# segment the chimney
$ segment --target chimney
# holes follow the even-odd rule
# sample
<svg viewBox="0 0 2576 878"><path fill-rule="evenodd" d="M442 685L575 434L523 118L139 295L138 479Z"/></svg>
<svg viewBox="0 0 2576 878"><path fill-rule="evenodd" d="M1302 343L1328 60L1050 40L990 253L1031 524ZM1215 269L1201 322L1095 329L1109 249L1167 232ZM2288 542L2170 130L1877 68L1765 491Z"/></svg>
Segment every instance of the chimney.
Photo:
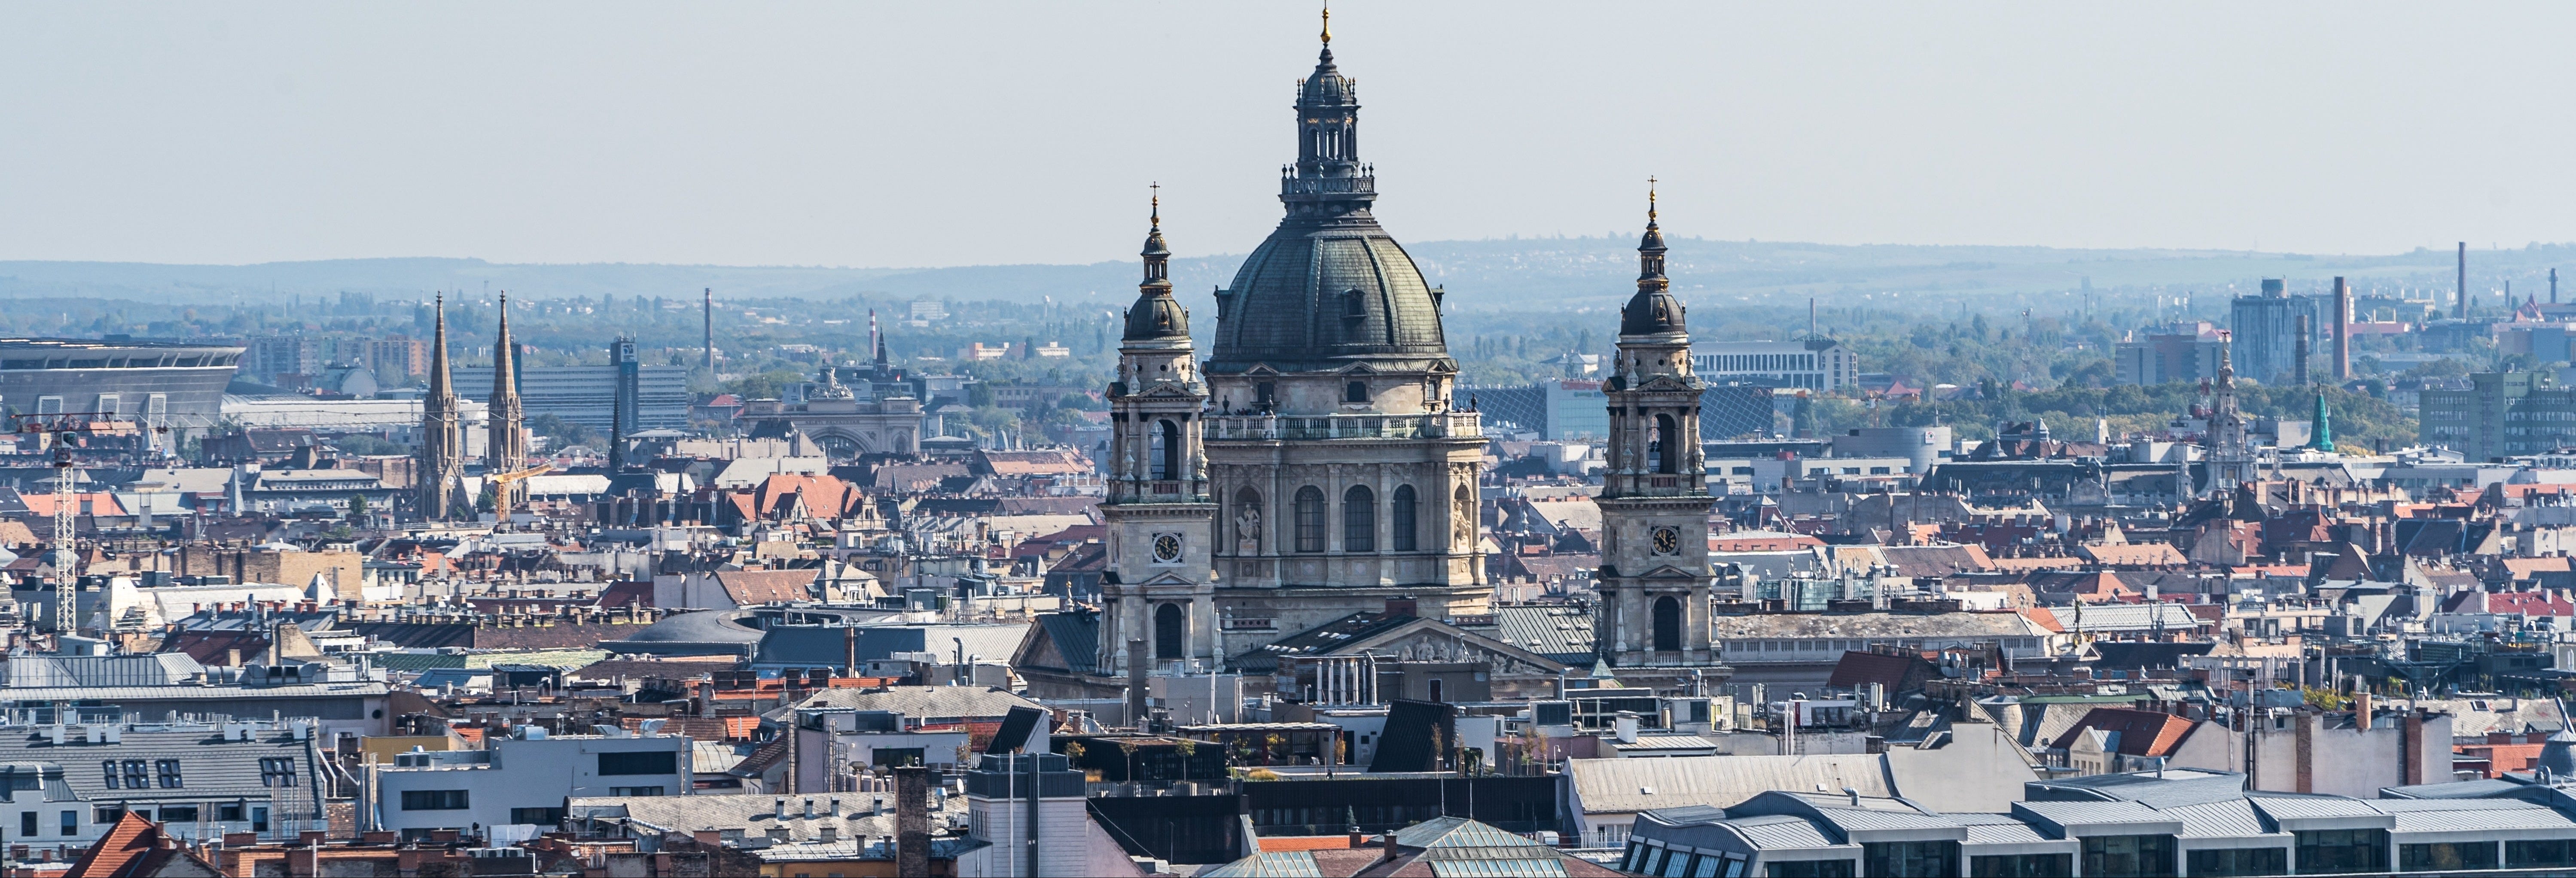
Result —
<svg viewBox="0 0 2576 878"><path fill-rule="evenodd" d="M782 820L786 819L786 798L774 798L773 819Z"/></svg>
<svg viewBox="0 0 2576 878"><path fill-rule="evenodd" d="M1131 638L1127 641L1129 661L1127 701L1128 725L1143 731L1146 727L1147 693L1146 671L1147 667L1146 641L1138 638Z"/></svg>
<svg viewBox="0 0 2576 878"><path fill-rule="evenodd" d="M1383 835L1383 850L1381 861L1393 861L1397 856L1398 845L1396 831L1390 830Z"/></svg>
<svg viewBox="0 0 2576 878"><path fill-rule="evenodd" d="M2309 383L2308 362L2310 355L2310 347L2311 319L2308 313L2297 314L2294 344L2294 385L2303 387Z"/></svg>
<svg viewBox="0 0 2576 878"><path fill-rule="evenodd" d="M2332 353L2333 358L2332 375L2338 382L2349 380L2351 376L2349 353L2350 324L2352 316L2352 302L2350 290L2345 278L2339 276L2334 278L2334 319Z"/></svg>
<svg viewBox="0 0 2576 878"><path fill-rule="evenodd" d="M2467 316L2467 299L2465 283L2465 241L2458 243L2457 253L2455 318L2465 320Z"/></svg>
<svg viewBox="0 0 2576 878"><path fill-rule="evenodd" d="M896 874L902 876L929 876L929 820L927 810L928 769L920 765L893 768L897 792L896 841Z"/></svg>
<svg viewBox="0 0 2576 878"><path fill-rule="evenodd" d="M2372 693L2365 688L2356 692L2354 699L2354 711L2356 731L2365 734L2370 731L2374 709Z"/></svg>

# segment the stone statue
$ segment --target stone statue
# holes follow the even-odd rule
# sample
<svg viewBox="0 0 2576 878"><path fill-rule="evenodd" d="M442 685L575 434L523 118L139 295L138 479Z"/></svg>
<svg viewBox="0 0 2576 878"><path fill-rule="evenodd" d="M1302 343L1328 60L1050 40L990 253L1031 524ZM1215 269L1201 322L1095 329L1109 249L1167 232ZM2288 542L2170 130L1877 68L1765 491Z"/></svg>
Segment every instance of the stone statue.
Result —
<svg viewBox="0 0 2576 878"><path fill-rule="evenodd" d="M1257 555L1260 550L1261 517L1257 509L1250 506L1243 506L1235 520L1239 555Z"/></svg>

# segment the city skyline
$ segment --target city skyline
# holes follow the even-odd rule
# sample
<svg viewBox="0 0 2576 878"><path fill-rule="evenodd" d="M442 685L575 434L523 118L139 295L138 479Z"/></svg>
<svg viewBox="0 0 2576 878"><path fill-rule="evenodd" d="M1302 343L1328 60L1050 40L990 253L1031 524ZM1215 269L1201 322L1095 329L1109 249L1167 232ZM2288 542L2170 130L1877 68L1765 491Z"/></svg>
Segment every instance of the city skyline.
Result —
<svg viewBox="0 0 2576 878"><path fill-rule="evenodd" d="M232 8L98 15L9 6L0 115L22 120L0 156L29 172L0 179L12 204L0 258L218 263L429 255L537 262L896 266L1103 262L1119 253L1146 184L1161 181L1178 256L1247 252L1267 222L1258 209L1292 83L1255 59L1285 57L1314 34L1311 7L790 8L716 14L674 7L456 11ZM1370 153L1405 186L1386 218L1418 241L1610 233L1631 215L1645 175L1662 176L1675 225L1707 239L2370 252L2576 239L2576 224L2547 210L2576 186L2547 151L2568 125L2531 112L2565 90L2545 69L2548 7L2443 15L2390 8L2325 18L2320 7L2127 11L2007 7L1938 13L1881 7L1789 12L1670 5L1566 17L1543 6L1344 5L1336 36L1377 62L1361 92L1390 122L1371 130Z"/></svg>

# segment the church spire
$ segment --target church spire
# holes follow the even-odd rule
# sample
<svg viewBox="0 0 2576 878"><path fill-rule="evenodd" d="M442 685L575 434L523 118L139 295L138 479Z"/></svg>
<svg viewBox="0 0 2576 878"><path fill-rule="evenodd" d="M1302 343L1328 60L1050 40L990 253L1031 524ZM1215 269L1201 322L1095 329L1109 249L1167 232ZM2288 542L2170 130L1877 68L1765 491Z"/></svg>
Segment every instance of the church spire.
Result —
<svg viewBox="0 0 2576 878"><path fill-rule="evenodd" d="M1667 248L1658 223L1656 179L1650 176L1648 222L1638 247L1640 267L1636 293L1622 310L1621 331L1622 336L1641 336L1685 332L1685 311L1678 299L1671 294L1665 268Z"/></svg>
<svg viewBox="0 0 2576 878"><path fill-rule="evenodd" d="M1168 261L1170 254L1159 225L1159 183L1152 186L1149 216L1149 232L1140 254L1143 264L1143 277L1139 285L1139 299L1129 310L1122 340L1130 342L1169 339L1188 340L1187 315L1172 294L1172 285L1168 277Z"/></svg>
<svg viewBox="0 0 2576 878"><path fill-rule="evenodd" d="M527 444L524 428L524 409L518 388L516 346L508 324L508 302L505 290L499 298L499 316L494 349L494 382L489 400L485 462L488 480L492 475L515 472L526 468ZM509 513L524 495L524 489L518 482L498 486L491 494L498 520L507 520Z"/></svg>
<svg viewBox="0 0 2576 878"><path fill-rule="evenodd" d="M443 293L434 301L435 317L428 390L423 399L421 433L419 442L420 466L416 511L423 519L445 520L455 507L463 475L461 419L448 359Z"/></svg>
<svg viewBox="0 0 2576 878"><path fill-rule="evenodd" d="M516 401L518 394L517 388L515 348L508 321L508 303L506 290L499 297L499 314L494 353L494 382L491 398L496 406L505 398Z"/></svg>

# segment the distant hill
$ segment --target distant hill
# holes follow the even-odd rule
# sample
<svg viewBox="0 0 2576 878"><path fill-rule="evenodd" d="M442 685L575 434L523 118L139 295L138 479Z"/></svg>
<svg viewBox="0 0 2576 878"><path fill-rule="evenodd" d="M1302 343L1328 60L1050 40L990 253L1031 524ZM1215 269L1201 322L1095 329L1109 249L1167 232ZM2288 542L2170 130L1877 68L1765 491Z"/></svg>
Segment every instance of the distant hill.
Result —
<svg viewBox="0 0 2576 878"><path fill-rule="evenodd" d="M424 296L433 290L502 290L533 298L620 296L689 297L710 286L722 298L837 298L855 294L973 300L1095 299L1106 305L1133 290L1137 266L1126 260L1083 265L1009 265L911 269L630 264L498 264L470 258L386 258L228 265L21 261L0 262L0 297L118 299L187 303L270 302L350 291L389 297ZM2425 287L2446 290L2452 285L2453 252L2429 248L2404 254L2334 256L2216 251L2100 250L1994 246L1841 245L1673 239L1669 273L1680 290L1755 297L1880 293L1927 294L1942 300L2077 289L2224 293L2230 283L2249 290L2258 277L2288 277L2303 290L2342 274L2363 288ZM1534 238L1416 243L1407 247L1434 283L1446 286L1452 308L1515 310L1607 304L1627 296L1636 270L1633 239ZM2470 251L2471 289L2481 293L2512 282L2517 299L2528 293L2546 298L2546 270L2576 258L2576 244ZM1229 280L1241 254L1174 260L1175 286L1193 299Z"/></svg>

